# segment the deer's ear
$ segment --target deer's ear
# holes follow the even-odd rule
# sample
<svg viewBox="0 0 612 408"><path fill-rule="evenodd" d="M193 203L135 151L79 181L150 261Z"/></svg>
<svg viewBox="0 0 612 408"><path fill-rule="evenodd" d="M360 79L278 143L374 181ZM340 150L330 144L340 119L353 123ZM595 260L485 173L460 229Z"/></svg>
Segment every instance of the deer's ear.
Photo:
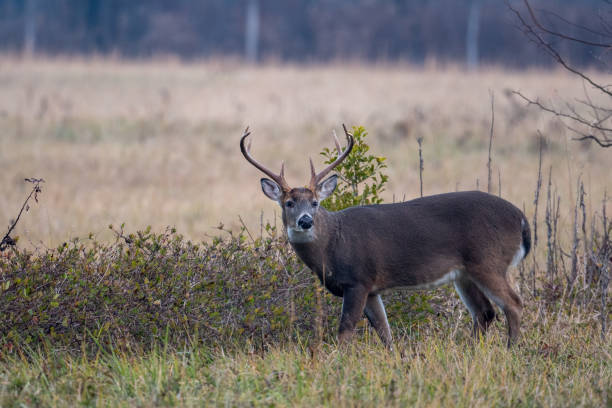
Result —
<svg viewBox="0 0 612 408"><path fill-rule="evenodd" d="M337 175L334 174L321 182L317 187L316 193L319 200L321 201L328 197L332 194L335 189L337 185Z"/></svg>
<svg viewBox="0 0 612 408"><path fill-rule="evenodd" d="M276 183L271 180L263 177L260 181L261 183L263 193L270 199L275 201L280 202L281 197L282 193L280 187Z"/></svg>

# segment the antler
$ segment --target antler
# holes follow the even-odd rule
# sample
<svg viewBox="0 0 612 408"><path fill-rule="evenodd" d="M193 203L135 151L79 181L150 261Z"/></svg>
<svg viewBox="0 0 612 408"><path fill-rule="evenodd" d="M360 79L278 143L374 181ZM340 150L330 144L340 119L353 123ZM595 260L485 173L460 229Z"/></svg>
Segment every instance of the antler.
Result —
<svg viewBox="0 0 612 408"><path fill-rule="evenodd" d="M317 186L322 179L332 170L344 160L352 150L354 144L354 140L353 135L348 132L344 124L342 124L347 140L347 145L346 150L342 151L338 140L334 131L334 140L336 147L338 151L338 156L336 160L318 174L315 171L312 159L310 159L311 174L310 187L311 191L315 191Z"/></svg>
<svg viewBox="0 0 612 408"><path fill-rule="evenodd" d="M259 163L250 155L251 141L249 140L248 146L245 146L245 142L247 138L251 133L248 126L244 132L243 136L241 137L240 144L241 151L245 158L255 167L264 173L272 179L276 184L280 186L283 191L290 191L291 189L286 181L284 177L284 162L281 163L281 167L280 174L276 174Z"/></svg>

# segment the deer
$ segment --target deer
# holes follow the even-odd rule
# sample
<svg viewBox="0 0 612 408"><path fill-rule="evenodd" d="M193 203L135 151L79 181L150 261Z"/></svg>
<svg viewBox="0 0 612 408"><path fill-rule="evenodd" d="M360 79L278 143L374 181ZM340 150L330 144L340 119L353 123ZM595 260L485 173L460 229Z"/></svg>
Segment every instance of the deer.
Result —
<svg viewBox="0 0 612 408"><path fill-rule="evenodd" d="M349 343L357 323L365 316L385 346L392 349L393 340L381 294L396 288L417 290L432 289L451 282L472 317L474 337L482 336L496 317L492 301L505 313L508 332L508 348L516 342L520 333L522 302L508 280L508 270L519 263L530 251L531 237L529 224L523 212L511 203L499 197L480 191L452 192L422 197L398 203L355 206L332 213L319 204L333 193L338 181L336 173L324 178L348 156L354 146L354 137L343 124L347 145L343 151L334 133L334 140L339 156L318 174L310 158L311 179L307 187L291 188L284 177L284 161L278 175L251 157L251 139L245 144L251 133L247 126L240 140L240 149L245 159L268 177L260 180L263 193L281 207L282 221L289 243L297 255L315 274L328 291L343 299L338 332L338 344Z"/></svg>

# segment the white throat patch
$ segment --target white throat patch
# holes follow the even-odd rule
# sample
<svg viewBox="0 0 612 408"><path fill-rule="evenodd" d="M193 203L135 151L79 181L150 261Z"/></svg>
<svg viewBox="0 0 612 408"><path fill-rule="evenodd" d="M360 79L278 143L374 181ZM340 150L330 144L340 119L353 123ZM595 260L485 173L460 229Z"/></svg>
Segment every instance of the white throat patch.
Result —
<svg viewBox="0 0 612 408"><path fill-rule="evenodd" d="M292 243L308 243L314 241L316 237L313 228L306 230L300 229L293 227L288 227L287 230L289 241Z"/></svg>

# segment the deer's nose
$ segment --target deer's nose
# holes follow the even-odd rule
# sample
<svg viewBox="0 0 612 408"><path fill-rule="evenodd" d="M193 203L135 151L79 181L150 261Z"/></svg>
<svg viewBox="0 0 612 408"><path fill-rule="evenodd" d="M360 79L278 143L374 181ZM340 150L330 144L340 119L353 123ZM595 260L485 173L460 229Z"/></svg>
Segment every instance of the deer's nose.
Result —
<svg viewBox="0 0 612 408"><path fill-rule="evenodd" d="M298 222L298 226L306 230L311 228L313 224L313 220L311 216L308 214L304 214L299 218Z"/></svg>

